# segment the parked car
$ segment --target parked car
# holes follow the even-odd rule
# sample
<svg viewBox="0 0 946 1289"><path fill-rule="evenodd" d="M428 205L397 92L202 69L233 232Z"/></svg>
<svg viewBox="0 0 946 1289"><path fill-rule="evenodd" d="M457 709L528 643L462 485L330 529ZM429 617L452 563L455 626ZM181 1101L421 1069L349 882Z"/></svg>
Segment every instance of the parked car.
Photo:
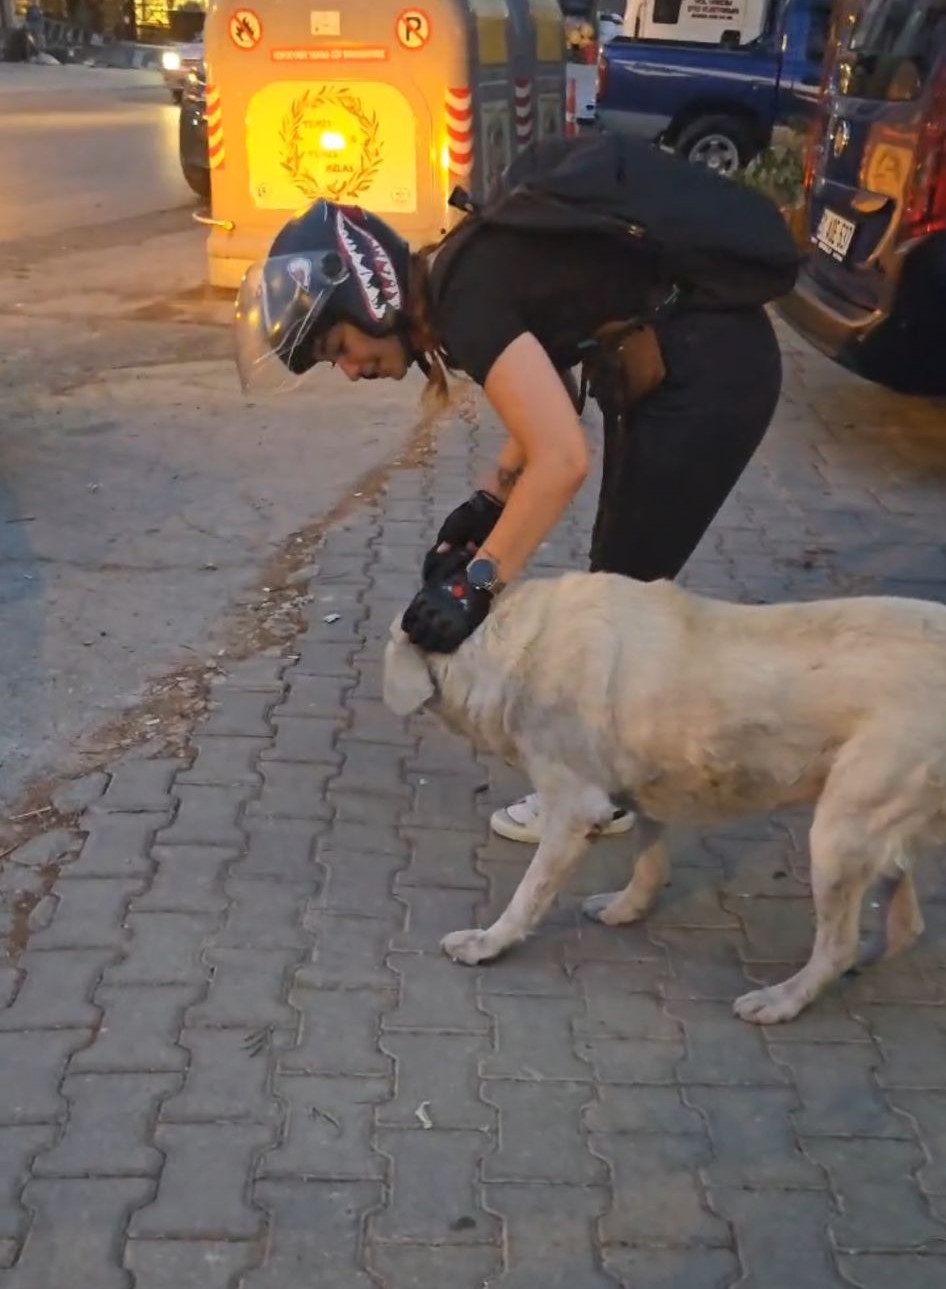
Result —
<svg viewBox="0 0 946 1289"><path fill-rule="evenodd" d="M877 383L909 392L946 395L946 0L867 0L845 35L809 162L808 229L813 249L794 293L780 308L800 332L841 363Z"/></svg>
<svg viewBox="0 0 946 1289"><path fill-rule="evenodd" d="M204 53L202 36L194 42L170 46L161 52L160 61L163 78L174 102L181 103L186 85L188 74L203 62Z"/></svg>
<svg viewBox="0 0 946 1289"><path fill-rule="evenodd" d="M195 194L205 199L210 197L211 187L206 115L206 89L205 66L202 58L197 67L191 69L183 90L179 126L179 157L184 178Z"/></svg>
<svg viewBox="0 0 946 1289"><path fill-rule="evenodd" d="M734 173L768 145L777 124L812 117L819 99L821 75L831 17L831 0L776 0L767 10L760 34L742 44L743 33L737 28L724 32L718 44L709 44L686 40L618 37L601 47L596 114L601 127L655 140L689 159L725 173Z"/></svg>

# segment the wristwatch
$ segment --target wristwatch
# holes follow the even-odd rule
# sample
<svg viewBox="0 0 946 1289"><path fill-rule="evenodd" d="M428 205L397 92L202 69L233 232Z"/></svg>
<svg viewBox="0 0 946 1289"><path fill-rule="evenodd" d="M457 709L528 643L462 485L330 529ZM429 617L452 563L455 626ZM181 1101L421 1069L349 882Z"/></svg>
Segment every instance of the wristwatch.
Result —
<svg viewBox="0 0 946 1289"><path fill-rule="evenodd" d="M490 559L483 556L476 556L467 567L467 579L471 588L485 591L494 596L498 595L504 588L505 584L500 580L496 564Z"/></svg>

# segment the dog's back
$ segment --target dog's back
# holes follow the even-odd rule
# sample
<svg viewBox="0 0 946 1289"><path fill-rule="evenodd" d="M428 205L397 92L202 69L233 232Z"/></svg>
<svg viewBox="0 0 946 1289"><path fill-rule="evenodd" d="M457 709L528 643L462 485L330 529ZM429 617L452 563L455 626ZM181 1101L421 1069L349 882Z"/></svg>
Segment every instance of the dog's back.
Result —
<svg viewBox="0 0 946 1289"><path fill-rule="evenodd" d="M722 815L775 807L816 796L839 748L868 724L880 724L892 741L906 735L946 774L946 606L880 596L771 606L743 606L696 596L667 583L641 584L615 575L578 573L524 584L501 599L484 625L452 660L443 660L444 715L504 755L541 749L610 789L634 790L659 817L692 803L683 813Z"/></svg>
<svg viewBox="0 0 946 1289"><path fill-rule="evenodd" d="M743 605L696 595L667 582L641 583L617 575L572 573L558 578L526 582L502 598L474 640L505 673L535 671L529 683L538 690L557 685L573 697L587 684L597 690L602 672L621 671L623 693L650 696L654 687L730 695L742 707L751 692L763 703L784 692L785 679L794 678L792 700L797 703L809 692L816 703L852 702L858 708L867 698L872 705L885 695L900 695L915 682L931 695L946 684L946 605L906 598L866 597L768 605Z"/></svg>

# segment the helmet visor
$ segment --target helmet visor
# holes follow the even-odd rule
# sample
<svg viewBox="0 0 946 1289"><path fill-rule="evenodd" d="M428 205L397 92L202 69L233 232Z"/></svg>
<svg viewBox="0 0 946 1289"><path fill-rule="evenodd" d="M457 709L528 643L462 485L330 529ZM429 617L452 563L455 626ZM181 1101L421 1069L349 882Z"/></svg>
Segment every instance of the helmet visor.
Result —
<svg viewBox="0 0 946 1289"><path fill-rule="evenodd" d="M332 295L349 276L348 268L337 251L276 256L254 264L247 270L240 285L235 310L236 360L243 392L274 393L293 388L315 363L314 341L319 331L319 319Z"/></svg>

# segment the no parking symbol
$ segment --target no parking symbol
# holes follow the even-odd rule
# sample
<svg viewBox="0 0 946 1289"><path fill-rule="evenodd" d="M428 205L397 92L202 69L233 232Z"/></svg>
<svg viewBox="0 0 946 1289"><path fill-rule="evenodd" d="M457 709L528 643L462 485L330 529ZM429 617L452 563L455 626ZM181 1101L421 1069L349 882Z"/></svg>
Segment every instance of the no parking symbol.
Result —
<svg viewBox="0 0 946 1289"><path fill-rule="evenodd" d="M397 38L402 47L408 50L414 51L422 49L430 39L431 31L430 19L422 9L410 8L401 13L396 22L396 32Z"/></svg>

